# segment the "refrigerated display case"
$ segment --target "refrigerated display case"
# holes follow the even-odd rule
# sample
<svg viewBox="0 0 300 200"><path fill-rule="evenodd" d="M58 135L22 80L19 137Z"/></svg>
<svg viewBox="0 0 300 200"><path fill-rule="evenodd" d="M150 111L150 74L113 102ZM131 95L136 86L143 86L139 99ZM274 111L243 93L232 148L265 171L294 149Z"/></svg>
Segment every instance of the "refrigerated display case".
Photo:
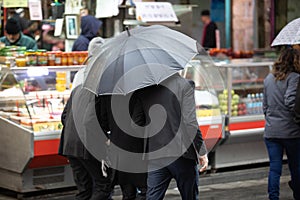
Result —
<svg viewBox="0 0 300 200"><path fill-rule="evenodd" d="M221 112L218 94L223 91L225 87L224 80L220 71L218 67L214 64L209 56L205 55L197 55L193 60L189 62L185 68L181 73L183 77L189 80L193 80L193 82L195 89L195 94L196 110L197 120L205 142L207 148L209 152L217 148L219 144L225 137L224 129L225 123L225 114Z"/></svg>
<svg viewBox="0 0 300 200"><path fill-rule="evenodd" d="M0 67L0 144L0 153L1 157L0 168L0 187L21 193L34 191L74 186L71 169L66 158L58 155L58 149L62 125L60 121L61 112L70 94L71 73L77 71L81 66L50 66L48 67L22 67L14 68Z"/></svg>
<svg viewBox="0 0 300 200"><path fill-rule="evenodd" d="M263 138L264 126L265 122L262 108L263 94L263 82L265 77L269 74L273 64L273 61L259 62L255 62L250 59L234 59L229 62L223 62L216 63L226 80L226 89L218 95L221 111L229 116L229 122L227 139L211 153L212 161L212 168L218 169L219 168L260 163L269 161Z"/></svg>

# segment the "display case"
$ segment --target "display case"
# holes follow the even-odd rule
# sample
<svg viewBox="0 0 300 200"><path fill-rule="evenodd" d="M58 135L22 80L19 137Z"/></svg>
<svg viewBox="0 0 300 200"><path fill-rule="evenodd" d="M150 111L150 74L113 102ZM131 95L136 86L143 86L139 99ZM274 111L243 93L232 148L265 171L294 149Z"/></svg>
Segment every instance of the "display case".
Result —
<svg viewBox="0 0 300 200"><path fill-rule="evenodd" d="M261 62L255 62L250 59L234 59L229 62L220 62L216 63L223 75L226 81L226 89L221 92L218 96L222 113L227 114L229 117L228 135L226 141L215 150L212 154L214 168L230 167L234 166L267 162L268 158L267 152L263 140L264 125L265 123L262 107L264 85L263 84L264 78L269 74L273 64L273 61Z"/></svg>
<svg viewBox="0 0 300 200"><path fill-rule="evenodd" d="M82 66L66 66L46 67L22 67L14 68L0 67L0 136L0 153L1 157L0 172L0 187L22 193L46 189L50 189L74 186L71 169L66 158L58 155L58 148L62 126L61 122L61 115L64 105L69 97L72 79L72 75Z"/></svg>
<svg viewBox="0 0 300 200"><path fill-rule="evenodd" d="M188 64L182 72L181 70L181 75L185 78L189 80L193 80L193 84L195 88L195 94L196 110L197 120L205 142L208 151L212 151L217 148L219 143L225 138L224 128L225 124L225 114L221 112L220 103L217 95L225 89L225 83L221 73L218 67L214 64L209 56L205 55L198 55L191 61Z"/></svg>

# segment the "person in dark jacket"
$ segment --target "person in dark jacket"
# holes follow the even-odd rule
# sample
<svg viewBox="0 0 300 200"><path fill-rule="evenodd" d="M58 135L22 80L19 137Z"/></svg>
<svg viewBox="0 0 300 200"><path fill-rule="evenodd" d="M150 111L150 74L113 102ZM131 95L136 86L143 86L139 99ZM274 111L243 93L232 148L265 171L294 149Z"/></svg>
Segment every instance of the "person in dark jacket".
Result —
<svg viewBox="0 0 300 200"><path fill-rule="evenodd" d="M27 50L28 49L31 49L36 50L37 48L37 44L35 40L27 36L22 33L20 24L19 23L16 19L12 18L11 18L9 19L8 19L5 27L6 35L0 38L0 42L4 43L7 46L13 46L11 45L20 46L25 46Z"/></svg>
<svg viewBox="0 0 300 200"><path fill-rule="evenodd" d="M300 191L298 188L300 184L300 125L294 122L294 111L297 87L300 76L299 74L300 70L300 51L292 48L287 48L281 52L278 60L274 64L272 71L264 80L264 90L263 109L266 121L265 126L264 139L268 151L270 163L270 167L268 179L268 192L270 200L279 200L280 182L280 178L282 170L282 164L283 154L285 150L288 159L288 163L291 175L291 187L292 185L294 199L300 200Z"/></svg>
<svg viewBox="0 0 300 200"><path fill-rule="evenodd" d="M210 11L208 10L203 10L201 13L201 21L203 22L204 26L202 35L202 39L201 43L204 48L206 49L213 48L220 48L220 37L218 28L215 22L211 21L210 15Z"/></svg>
<svg viewBox="0 0 300 200"><path fill-rule="evenodd" d="M143 144L143 139L135 137L129 134L134 131L131 126L131 118L126 111L130 110L129 105L131 105L129 98L130 98L130 95L104 95L102 96L96 96L96 103L95 107L99 122L101 127L105 133L109 133L110 143L115 145L117 147L129 152L140 153L141 155L139 163L143 162L142 160ZM136 173L134 170L130 171L130 169L125 171L123 167L132 164L139 165L133 162L130 157L123 155L117 151L114 151L109 157L111 161L113 169L113 185L120 185L123 197L123 200L146 200L147 180L147 173L139 172L141 173ZM112 106L117 113L113 114ZM120 124L118 120L122 120ZM145 162L143 166L147 166Z"/></svg>
<svg viewBox="0 0 300 200"><path fill-rule="evenodd" d="M73 114L74 114L72 107L73 97L82 95L84 98L88 98L88 95L94 96L94 94L84 89L79 85L78 87L74 88L66 105L62 114L61 119L63 125L63 129L61 135L59 150L59 154L67 157L73 172L73 177L77 187L78 193L75 199L80 200L105 200L110 198L112 190L111 187L111 181L110 172L106 178L101 171L102 163L99 161L87 150L82 141L77 130ZM101 143L99 140L99 146ZM102 144L104 147L105 143ZM84 114L82 114L83 119Z"/></svg>
<svg viewBox="0 0 300 200"><path fill-rule="evenodd" d="M195 169L198 161L202 167L199 171L204 171L208 166L207 152L196 118L196 107L193 88L189 81L183 78L179 74L175 74L164 81L161 84L144 88L135 92L135 102L132 113L132 118L136 126L145 127L139 131L141 135L145 134L143 138L147 138L145 153L147 153L149 162L148 168L147 191L147 200L160 200L164 199L165 193L172 178L176 180L179 191L183 200L193 200L197 199L197 173Z"/></svg>
<svg viewBox="0 0 300 200"><path fill-rule="evenodd" d="M102 21L99 20L93 16L89 15L81 17L81 31L80 35L76 41L74 43L72 49L72 51L87 51L90 41L97 36L98 36L98 32L102 24Z"/></svg>

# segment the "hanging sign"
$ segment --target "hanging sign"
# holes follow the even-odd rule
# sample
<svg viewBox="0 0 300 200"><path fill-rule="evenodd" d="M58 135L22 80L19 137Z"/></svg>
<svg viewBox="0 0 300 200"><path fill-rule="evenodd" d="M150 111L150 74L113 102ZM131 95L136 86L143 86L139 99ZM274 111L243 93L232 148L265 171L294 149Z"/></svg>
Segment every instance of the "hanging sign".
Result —
<svg viewBox="0 0 300 200"><path fill-rule="evenodd" d="M95 17L98 18L105 18L109 17L116 16L119 14L119 5L120 1L118 0L97 0L96 14Z"/></svg>
<svg viewBox="0 0 300 200"><path fill-rule="evenodd" d="M28 3L30 16L30 20L43 20L42 10L41 1L42 0L29 0Z"/></svg>
<svg viewBox="0 0 300 200"><path fill-rule="evenodd" d="M176 22L179 20L178 19L174 11L171 3L167 2L135 2L136 8L136 19L140 21L147 22Z"/></svg>
<svg viewBox="0 0 300 200"><path fill-rule="evenodd" d="M25 0L3 0L3 6L4 8L19 7L28 7L28 3L27 2L29 1Z"/></svg>

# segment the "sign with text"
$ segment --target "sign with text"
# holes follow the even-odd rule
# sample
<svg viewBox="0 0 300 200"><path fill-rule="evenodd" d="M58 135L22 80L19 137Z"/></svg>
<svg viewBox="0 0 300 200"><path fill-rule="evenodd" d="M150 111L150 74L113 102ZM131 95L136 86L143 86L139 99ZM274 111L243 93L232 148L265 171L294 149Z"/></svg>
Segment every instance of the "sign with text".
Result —
<svg viewBox="0 0 300 200"><path fill-rule="evenodd" d="M171 4L172 3L166 2L137 2L135 3L136 7L136 19L140 21L147 22L176 22L179 20L178 19L175 13Z"/></svg>
<svg viewBox="0 0 300 200"><path fill-rule="evenodd" d="M43 20L42 9L41 4L41 0L29 0L28 3L30 16L30 20Z"/></svg>
<svg viewBox="0 0 300 200"><path fill-rule="evenodd" d="M28 7L28 1L26 0L3 0L3 7L5 8L20 7Z"/></svg>

